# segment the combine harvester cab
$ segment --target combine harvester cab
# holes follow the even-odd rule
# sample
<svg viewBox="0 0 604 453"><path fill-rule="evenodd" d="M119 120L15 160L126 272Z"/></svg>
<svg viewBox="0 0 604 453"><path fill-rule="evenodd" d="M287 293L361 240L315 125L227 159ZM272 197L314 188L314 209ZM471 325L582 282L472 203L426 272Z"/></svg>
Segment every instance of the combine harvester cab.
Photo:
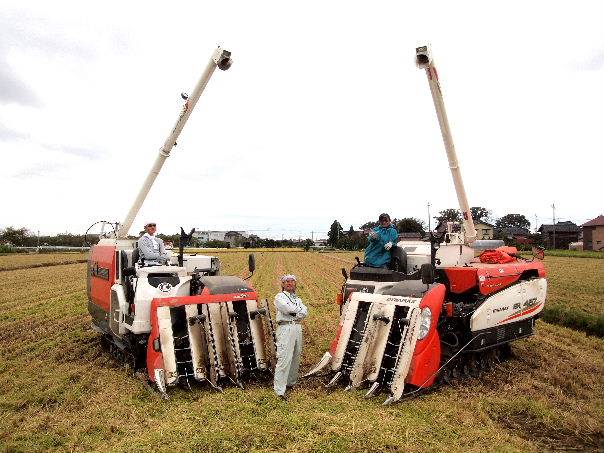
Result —
<svg viewBox="0 0 604 453"><path fill-rule="evenodd" d="M477 375L507 355L512 341L533 335L535 322L544 308L547 290L545 267L536 253L532 260L521 258L513 247L503 247L485 252L477 259L474 250L476 233L449 127L437 72L427 45L416 49L416 64L426 71L464 224L457 231L454 224L448 224L446 232L439 235L430 233L430 241L401 241L391 249L390 269L372 268L359 263L348 273L342 269L345 280L337 300L341 307L341 318L336 337L319 363L306 376L328 369L333 376L327 385L332 386L339 382L346 382L349 389L369 385L368 397L383 389L389 393L386 403L398 401L407 387L418 389L431 387L437 379L448 382L464 375Z"/></svg>
<svg viewBox="0 0 604 453"><path fill-rule="evenodd" d="M178 384L188 388L192 382L207 382L219 390L226 381L242 386L245 379L262 375L269 376L274 369L276 353L273 326L266 300L260 303L256 292L243 278L219 275L220 263L217 257L184 254L184 249L192 237L193 231L188 235L181 229L179 256L172 256L166 265L147 265L139 255L136 240L128 238L128 232L143 202L215 69L227 70L231 65L230 52L217 48L190 96L183 94L184 106L123 223L113 224L103 221L99 242L91 248L88 263L88 306L93 322L93 328L102 334L104 340L115 355L124 358L137 370L146 370L148 377L167 398L166 388ZM250 254L249 268L251 274L255 268L254 256ZM105 233L104 229L109 224L113 230Z"/></svg>

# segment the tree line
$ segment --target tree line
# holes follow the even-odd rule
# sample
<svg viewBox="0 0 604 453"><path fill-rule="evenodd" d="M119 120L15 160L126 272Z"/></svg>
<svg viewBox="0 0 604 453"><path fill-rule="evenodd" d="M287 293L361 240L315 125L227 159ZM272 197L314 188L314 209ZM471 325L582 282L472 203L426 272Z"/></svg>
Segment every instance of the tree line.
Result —
<svg viewBox="0 0 604 453"><path fill-rule="evenodd" d="M379 226L378 221L368 221L362 224L357 231L352 225L345 231L338 220L334 220L329 229L327 242L331 246L339 249L354 250L364 249L367 244L367 238L361 231ZM493 221L492 211L486 208L478 206L470 208L474 222L485 222L494 225L494 238L508 241L503 232L507 228L522 228L529 233L530 222L523 214L509 213ZM416 233L421 238L425 238L429 232L426 223L422 220L412 217L404 217L399 219L393 217L392 226L400 233ZM436 229L447 222L462 222L462 216L459 209L448 208L441 211L433 217L435 221L434 225L430 225L431 229ZM540 236L530 235L534 242L540 243Z"/></svg>
<svg viewBox="0 0 604 453"><path fill-rule="evenodd" d="M39 236L30 230L24 227L17 228L10 226L0 230L0 246L4 252L10 251L10 247L64 246L71 247L81 247L86 245L85 241L86 239L93 244L98 241L98 235L88 235L87 239L83 234L78 234L64 233L51 236L49 235L43 235ZM264 239L254 235L249 238L244 239L241 244L245 248L288 248L301 247L307 250L315 244L310 238L299 240L293 240L289 239L277 240L268 238ZM188 245L192 247L217 248L230 248L231 244L227 241L210 241L203 244L195 239ZM156 235L165 242L171 242L176 249L180 244L180 234L160 234ZM138 236L129 236L130 239L136 239L142 235L145 231L141 231Z"/></svg>
<svg viewBox="0 0 604 453"><path fill-rule="evenodd" d="M48 235L38 236L33 232L25 227L17 228L10 226L0 230L0 245L21 247L52 246L61 246L80 247L86 244L84 234L63 233L52 236ZM362 230L375 227L380 224L376 221L368 221L362 224L357 231L351 224L348 230L344 230L339 221L334 220L329 229L327 242L331 246L339 249L354 250L360 250L365 248L367 244L367 237L362 234ZM301 247L307 250L315 244L310 238L295 240L288 239L278 240L253 236L244 240L241 245L246 248L278 248ZM530 222L524 215L511 213L496 219L494 223L495 238L507 239L501 233L504 228L516 227L528 230L530 226ZM392 224L399 233L417 233L421 239L428 234L428 228L424 221L413 217L393 218ZM435 224L433 228L444 222L461 222L462 218L459 209L449 208L440 211L438 215L434 216ZM472 207L471 211L474 222L493 222L491 210L483 207ZM191 246L229 248L230 244L224 241L213 241L206 243L192 243ZM165 241L172 242L175 248L179 246L180 234L157 234ZM540 235L532 235L533 242L540 243ZM94 235L87 240L94 243L99 237ZM141 231L138 236L129 236L134 239L145 233Z"/></svg>

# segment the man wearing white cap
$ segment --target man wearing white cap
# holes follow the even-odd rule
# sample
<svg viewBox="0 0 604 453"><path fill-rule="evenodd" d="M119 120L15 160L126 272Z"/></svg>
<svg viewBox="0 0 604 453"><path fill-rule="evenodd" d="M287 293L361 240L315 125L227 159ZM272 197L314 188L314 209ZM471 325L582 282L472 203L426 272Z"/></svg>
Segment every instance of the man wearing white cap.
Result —
<svg viewBox="0 0 604 453"><path fill-rule="evenodd" d="M302 347L302 336L301 321L309 315L307 308L296 294L296 277L292 275L285 275L281 277L282 291L275 296L276 320L278 325L277 332L277 362L274 377L274 390L278 397L287 400L286 389L294 385L297 380Z"/></svg>
<svg viewBox="0 0 604 453"><path fill-rule="evenodd" d="M149 222L144 225L145 233L138 241L137 246L138 244L139 253L144 265L164 265L169 259L168 253L166 252L162 238L155 237L156 229L156 223L152 222Z"/></svg>

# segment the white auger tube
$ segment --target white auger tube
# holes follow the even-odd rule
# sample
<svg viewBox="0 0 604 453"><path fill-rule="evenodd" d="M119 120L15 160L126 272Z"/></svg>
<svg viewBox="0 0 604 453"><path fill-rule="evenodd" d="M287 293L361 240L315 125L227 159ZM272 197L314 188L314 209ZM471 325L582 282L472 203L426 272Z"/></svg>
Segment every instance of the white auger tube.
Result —
<svg viewBox="0 0 604 453"><path fill-rule="evenodd" d="M162 167L167 157L168 157L197 102L211 77L217 67L222 70L226 70L232 65L231 53L219 47L214 52L190 96L185 99L185 103L181 112L174 126L161 149L150 171L124 221L119 227L117 235L118 238L125 238L139 210Z"/></svg>
<svg viewBox="0 0 604 453"><path fill-rule="evenodd" d="M476 237L476 232L465 190L457 157L444 104L443 96L438 77L438 74L431 53L430 46L428 45L416 48L416 65L421 69L425 69L428 80L445 147L454 184L458 199L459 204L463 219L464 229L465 243L469 245L475 241Z"/></svg>

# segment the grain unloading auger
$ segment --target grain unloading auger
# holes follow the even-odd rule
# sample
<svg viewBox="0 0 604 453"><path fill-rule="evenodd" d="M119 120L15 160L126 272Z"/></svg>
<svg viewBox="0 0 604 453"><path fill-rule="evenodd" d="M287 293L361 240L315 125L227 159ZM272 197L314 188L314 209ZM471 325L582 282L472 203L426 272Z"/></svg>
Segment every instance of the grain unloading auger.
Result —
<svg viewBox="0 0 604 453"><path fill-rule="evenodd" d="M250 377L270 376L274 368L276 355L274 329L266 301L259 301L257 293L245 280L238 277L219 275L220 263L216 257L184 254L184 248L193 234L186 235L182 229L179 254L171 257L167 265L147 266L139 256L136 241L126 236L143 202L215 69L227 70L232 62L230 52L219 48L213 54L190 96L183 95L185 102L181 112L124 221L103 237L91 249L88 261L88 308L95 328L114 353L128 360L136 370L146 369L147 376L167 398L167 387L179 384L188 388L192 382L206 382L219 389L228 381L240 386ZM250 254L249 270L253 273L256 264Z"/></svg>
<svg viewBox="0 0 604 453"><path fill-rule="evenodd" d="M325 370L332 376L327 386L345 383L347 389L368 386L367 397L382 390L389 393L385 403L397 402L408 389L422 389L432 386L437 379L448 382L464 375L477 375L509 353L510 342L533 335L535 322L544 307L547 285L543 263L537 259L526 260L518 256L511 247L491 253L489 259L475 260L473 246L476 234L448 122L437 72L428 46L416 48L416 65L426 72L463 220L463 228L455 232L451 224L443 235L430 234L430 241L402 241L391 249L391 262L388 269L374 268L359 263L351 269L350 275L343 269L345 281L337 300L342 307L340 322L335 339L319 363L305 376L310 376Z"/></svg>

